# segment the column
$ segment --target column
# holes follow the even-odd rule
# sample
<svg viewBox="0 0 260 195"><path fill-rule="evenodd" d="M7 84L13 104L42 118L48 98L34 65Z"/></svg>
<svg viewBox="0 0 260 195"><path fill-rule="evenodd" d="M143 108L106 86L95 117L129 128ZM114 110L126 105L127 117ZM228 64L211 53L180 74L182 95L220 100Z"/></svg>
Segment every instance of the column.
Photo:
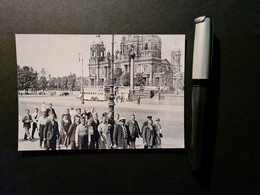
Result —
<svg viewBox="0 0 260 195"><path fill-rule="evenodd" d="M107 69L106 75L107 79L107 84L110 84L110 75L111 69L108 64Z"/></svg>
<svg viewBox="0 0 260 195"><path fill-rule="evenodd" d="M150 72L149 83L150 87L153 83L153 76L152 65L150 65Z"/></svg>
<svg viewBox="0 0 260 195"><path fill-rule="evenodd" d="M108 78L107 76L108 68L109 67L104 67L105 71L104 78L104 82L107 82Z"/></svg>
<svg viewBox="0 0 260 195"><path fill-rule="evenodd" d="M130 63L130 89L133 90L134 88L134 61L135 55L134 54L135 53L131 54Z"/></svg>
<svg viewBox="0 0 260 195"><path fill-rule="evenodd" d="M99 86L99 69L100 68L96 67L96 86Z"/></svg>

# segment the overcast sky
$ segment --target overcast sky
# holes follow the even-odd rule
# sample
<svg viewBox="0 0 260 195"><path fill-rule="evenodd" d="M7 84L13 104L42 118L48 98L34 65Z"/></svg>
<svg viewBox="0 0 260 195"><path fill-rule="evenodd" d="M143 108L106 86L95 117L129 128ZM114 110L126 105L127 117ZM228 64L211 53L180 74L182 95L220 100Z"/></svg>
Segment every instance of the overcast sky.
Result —
<svg viewBox="0 0 260 195"><path fill-rule="evenodd" d="M32 67L39 73L43 67L49 75L49 73L53 76L65 76L71 73L75 73L77 76L81 76L81 64L79 64L79 52L83 56L84 66L84 76L88 76L88 65L90 54L90 45L97 39L96 35L78 35L38 34L16 34L16 41L17 64L21 66L27 66ZM168 59L170 62L171 58L170 56L172 50L180 49L182 54L181 59L181 64L184 65L185 47L185 35L158 35L162 41L162 59ZM112 35L101 35L100 37L104 43L106 47L106 53L112 50ZM123 35L115 35L115 51L119 49L121 39ZM184 70L184 66L182 66L182 71Z"/></svg>

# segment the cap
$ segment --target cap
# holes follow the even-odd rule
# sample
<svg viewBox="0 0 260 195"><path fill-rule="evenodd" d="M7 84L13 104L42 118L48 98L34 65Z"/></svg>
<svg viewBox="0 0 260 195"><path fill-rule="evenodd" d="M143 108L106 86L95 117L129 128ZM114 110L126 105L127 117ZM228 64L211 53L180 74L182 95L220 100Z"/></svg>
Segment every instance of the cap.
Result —
<svg viewBox="0 0 260 195"><path fill-rule="evenodd" d="M155 121L160 121L160 119L158 118L156 118Z"/></svg>
<svg viewBox="0 0 260 195"><path fill-rule="evenodd" d="M192 79L209 79L209 71L211 63L212 51L212 43L213 31L211 18L207 16L202 16L195 19L195 31L194 38L193 59Z"/></svg>
<svg viewBox="0 0 260 195"><path fill-rule="evenodd" d="M147 116L148 119L152 119L152 116Z"/></svg>
<svg viewBox="0 0 260 195"><path fill-rule="evenodd" d="M121 117L119 120L119 121L126 120L126 118L125 117Z"/></svg>

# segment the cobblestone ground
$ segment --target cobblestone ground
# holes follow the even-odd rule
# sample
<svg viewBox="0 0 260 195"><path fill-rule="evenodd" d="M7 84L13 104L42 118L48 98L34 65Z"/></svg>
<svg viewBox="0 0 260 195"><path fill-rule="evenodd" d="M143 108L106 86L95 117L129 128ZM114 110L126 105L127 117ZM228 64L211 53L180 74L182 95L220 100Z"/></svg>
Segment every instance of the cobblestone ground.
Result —
<svg viewBox="0 0 260 195"><path fill-rule="evenodd" d="M173 97L167 97L163 100L159 101L155 99L141 100L141 105L137 105L136 102L130 102L116 103L115 109L115 113L119 113L123 117L129 118L130 114L134 113L139 124L140 127L145 120L147 116L150 115L154 118L160 118L163 131L162 148L184 148L184 114L183 97ZM58 116L58 123L60 120L60 116L64 113L65 109L72 106L75 108L79 107L83 109L94 107L98 113L100 118L102 113L108 111L108 102L95 102L87 101L83 104L74 96L69 96L65 97L59 96L19 96L19 116L20 120L18 121L19 125L18 136L18 150L44 150L39 147L39 137L37 131L35 134L35 139L32 141L23 140L24 134L24 128L23 130L21 119L25 113L25 109L29 109L31 114L33 113L36 107L40 108L42 102L52 103L55 110ZM142 140L140 137L136 142L136 148L143 148ZM63 146L61 149L65 149Z"/></svg>

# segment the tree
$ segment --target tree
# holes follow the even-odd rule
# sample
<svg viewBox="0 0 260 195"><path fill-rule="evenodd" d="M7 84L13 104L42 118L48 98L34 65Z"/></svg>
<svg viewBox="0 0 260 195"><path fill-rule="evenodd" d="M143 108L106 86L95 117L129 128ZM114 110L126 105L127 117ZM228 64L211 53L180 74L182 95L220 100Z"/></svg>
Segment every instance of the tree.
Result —
<svg viewBox="0 0 260 195"><path fill-rule="evenodd" d="M173 73L170 69L169 71L166 71L162 76L162 82L164 86L168 86L168 87L172 85L173 81Z"/></svg>
<svg viewBox="0 0 260 195"><path fill-rule="evenodd" d="M115 71L113 81L117 87L118 86L120 85L120 78L122 74L123 73L121 68L116 68Z"/></svg>
<svg viewBox="0 0 260 195"><path fill-rule="evenodd" d="M57 77L55 80L55 88L59 90L62 88L62 78L61 77Z"/></svg>
<svg viewBox="0 0 260 195"><path fill-rule="evenodd" d="M76 78L77 78L75 74L70 73L70 75L68 77L68 82L67 83L68 89L73 91L75 89L76 85Z"/></svg>
<svg viewBox="0 0 260 195"><path fill-rule="evenodd" d="M56 78L55 77L51 77L48 82L48 88L51 90L57 89L56 82Z"/></svg>
<svg viewBox="0 0 260 195"><path fill-rule="evenodd" d="M37 72L34 72L34 71L32 67L24 66L22 68L19 66L17 67L18 79L18 89L21 90L25 90L25 93L28 94L28 90L31 89L37 89L37 85L35 84L37 81Z"/></svg>
<svg viewBox="0 0 260 195"><path fill-rule="evenodd" d="M61 86L62 90L67 90L68 88L68 76L63 76L61 80Z"/></svg>
<svg viewBox="0 0 260 195"><path fill-rule="evenodd" d="M45 76L40 76L40 78L38 82L38 86L40 90L44 90L43 91L47 89L48 84L47 80Z"/></svg>
<svg viewBox="0 0 260 195"><path fill-rule="evenodd" d="M143 78L141 73L137 73L135 78L134 81L134 85L137 86L145 85L145 79Z"/></svg>
<svg viewBox="0 0 260 195"><path fill-rule="evenodd" d="M130 73L126 73L126 74L121 76L120 79L120 81L121 85L126 86L130 86Z"/></svg>

